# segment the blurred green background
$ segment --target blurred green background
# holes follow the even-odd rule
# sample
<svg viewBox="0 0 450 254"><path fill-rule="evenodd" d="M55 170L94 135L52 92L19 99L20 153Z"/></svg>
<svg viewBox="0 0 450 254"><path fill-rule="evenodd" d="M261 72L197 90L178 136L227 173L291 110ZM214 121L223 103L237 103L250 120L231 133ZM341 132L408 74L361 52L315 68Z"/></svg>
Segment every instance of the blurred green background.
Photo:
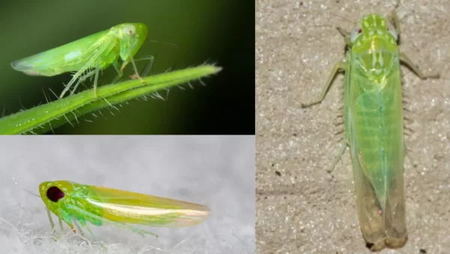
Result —
<svg viewBox="0 0 450 254"><path fill-rule="evenodd" d="M147 24L149 31L148 39L135 57L155 56L151 74L194 66L204 63L214 63L224 68L219 74L202 80L207 86L203 86L198 82L193 83L193 89L183 85L185 89L173 88L168 95L162 93L166 100L135 100L118 108L121 110L105 109L99 114L82 117L74 127L67 124L54 130L55 133L66 134L254 134L255 91L254 40L254 1L224 0L157 0L121 1L101 0L47 1L5 0L0 3L0 23L2 30L0 41L1 54L0 61L0 111L3 116L47 102L44 93L53 98L50 89L59 94L63 88L63 83L70 79L70 74L65 74L54 77L32 77L13 70L10 66L10 62L64 44L123 22L141 22ZM110 67L101 74L100 85L111 82L115 71ZM132 68L126 67L130 73Z"/></svg>

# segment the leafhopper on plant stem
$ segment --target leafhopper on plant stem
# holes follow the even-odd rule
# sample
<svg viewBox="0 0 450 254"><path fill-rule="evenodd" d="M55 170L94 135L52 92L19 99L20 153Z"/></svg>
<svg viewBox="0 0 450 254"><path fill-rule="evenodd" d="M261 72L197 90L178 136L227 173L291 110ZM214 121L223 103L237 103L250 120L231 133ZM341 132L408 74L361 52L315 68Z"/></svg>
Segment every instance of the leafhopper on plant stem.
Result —
<svg viewBox="0 0 450 254"><path fill-rule="evenodd" d="M99 226L106 223L110 223L118 225L138 224L149 226L175 227L190 226L200 223L207 218L209 212L208 208L202 205L160 197L114 189L96 186L80 184L68 181L53 181L41 183L39 187L40 195L48 210L54 213L61 220L68 224L71 229L75 231L77 226L83 226L89 223ZM49 213L49 218L52 225L54 225Z"/></svg>
<svg viewBox="0 0 450 254"><path fill-rule="evenodd" d="M147 25L140 23L125 23L114 26L109 29L93 34L72 42L43 52L38 54L15 61L11 63L12 68L30 75L53 76L68 72L74 72L72 78L66 85L59 97L63 97L73 86L72 93L74 93L79 84L88 78L94 76L94 92L97 85L99 72L113 64L118 74L118 79L122 76L124 68L130 63L133 65L135 76L140 77L135 62L133 58L142 45L147 36ZM119 58L123 61L120 67L118 63Z"/></svg>
<svg viewBox="0 0 450 254"><path fill-rule="evenodd" d="M378 251L386 247L391 248L401 248L407 241L407 234L405 214L404 181L404 154L402 90L401 85L400 63L404 64L422 79L439 77L435 75L425 76L420 71L409 59L406 55L400 52L398 46L398 20L393 13L388 19L376 14L371 14L362 18L360 24L351 34L337 28L344 37L348 49L345 59L335 65L319 99L311 103L302 105L306 107L320 103L326 95L337 73L345 71L344 104L344 118L346 147L350 147L357 200L357 207L360 226L367 247L373 251Z"/></svg>

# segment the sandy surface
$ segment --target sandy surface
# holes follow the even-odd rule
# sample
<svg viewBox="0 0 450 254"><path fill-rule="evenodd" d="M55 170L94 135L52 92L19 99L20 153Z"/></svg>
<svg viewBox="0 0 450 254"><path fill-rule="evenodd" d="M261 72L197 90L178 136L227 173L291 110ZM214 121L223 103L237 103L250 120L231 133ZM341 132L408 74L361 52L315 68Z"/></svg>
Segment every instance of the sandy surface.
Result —
<svg viewBox="0 0 450 254"><path fill-rule="evenodd" d="M255 253L255 231L254 136L52 136L16 137L0 137L0 153L3 157L0 161L0 252L4 254L61 254L94 253L121 254L212 253ZM144 193L204 204L211 209L210 215L205 222L196 226L181 228L167 228L143 227L148 231L158 234L158 238L151 236L142 237L128 228L124 228L107 225L99 227L89 225L83 230L89 242L83 240L65 227L62 231L57 227L57 232L52 234L44 206L40 198L35 196L38 186L41 182L62 179L82 183Z"/></svg>
<svg viewBox="0 0 450 254"><path fill-rule="evenodd" d="M394 1L318 1L256 0L256 59L257 75L256 88L257 110L257 227L257 253L367 253L357 220L350 158L347 152L333 171L327 172L339 147L343 126L338 124L342 103L342 75L338 78L322 104L306 109L301 108L301 102L308 102L317 97L334 63L342 59L344 52L344 41L334 27L338 26L351 30L362 15L372 12L387 14L393 9ZM419 1L404 1L398 10L402 32L402 49L426 72L439 71L442 79L421 81L403 66L406 106L407 128L406 145L409 150L405 165L406 170L407 220L409 240L406 246L398 251L388 250L382 253L448 253L450 249L450 54L450 1L445 0Z"/></svg>

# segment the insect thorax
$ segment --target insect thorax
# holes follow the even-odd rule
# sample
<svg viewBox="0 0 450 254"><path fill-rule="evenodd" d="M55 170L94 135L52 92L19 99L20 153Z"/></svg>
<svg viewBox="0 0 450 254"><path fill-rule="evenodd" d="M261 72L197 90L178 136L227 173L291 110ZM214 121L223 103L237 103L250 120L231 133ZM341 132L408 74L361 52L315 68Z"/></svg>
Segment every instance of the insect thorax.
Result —
<svg viewBox="0 0 450 254"><path fill-rule="evenodd" d="M69 223L75 220L82 225L86 224L87 221L95 225L101 225L102 223L101 216L102 212L101 208L95 207L91 205L88 201L90 194L91 196L89 186L74 183L73 186L74 187L73 191L66 196L59 204L57 208L55 206L55 214L59 214L62 218L64 220Z"/></svg>

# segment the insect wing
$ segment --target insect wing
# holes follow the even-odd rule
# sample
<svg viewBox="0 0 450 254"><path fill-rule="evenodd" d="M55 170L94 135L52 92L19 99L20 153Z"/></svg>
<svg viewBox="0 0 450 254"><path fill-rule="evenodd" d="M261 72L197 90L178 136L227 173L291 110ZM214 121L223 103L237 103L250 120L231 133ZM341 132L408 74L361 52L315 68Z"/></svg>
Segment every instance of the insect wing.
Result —
<svg viewBox="0 0 450 254"><path fill-rule="evenodd" d="M407 236L405 220L405 215L403 181L403 121L400 73L398 55L397 51L382 50L372 54L350 54L350 70L348 74L346 88L346 102L347 135L350 144L357 197L358 213L362 233L368 243L374 244L373 250L381 249L386 245L390 247L401 247L406 241ZM369 64L374 63L374 56L384 60L385 65L377 69L371 68Z"/></svg>
<svg viewBox="0 0 450 254"><path fill-rule="evenodd" d="M86 61L96 48L92 46L108 33L108 29L85 37L80 39L46 51L12 62L11 65L13 69L23 72L28 75L53 76L63 73L72 71L76 71L82 68L86 62Z"/></svg>
<svg viewBox="0 0 450 254"><path fill-rule="evenodd" d="M108 220L121 223L127 223L148 225L153 226L176 227L189 226L197 224L201 222L207 218L209 211L207 207L197 204L160 197L125 191L95 186L91 186L89 198L87 200L92 206L102 210L102 217Z"/></svg>

